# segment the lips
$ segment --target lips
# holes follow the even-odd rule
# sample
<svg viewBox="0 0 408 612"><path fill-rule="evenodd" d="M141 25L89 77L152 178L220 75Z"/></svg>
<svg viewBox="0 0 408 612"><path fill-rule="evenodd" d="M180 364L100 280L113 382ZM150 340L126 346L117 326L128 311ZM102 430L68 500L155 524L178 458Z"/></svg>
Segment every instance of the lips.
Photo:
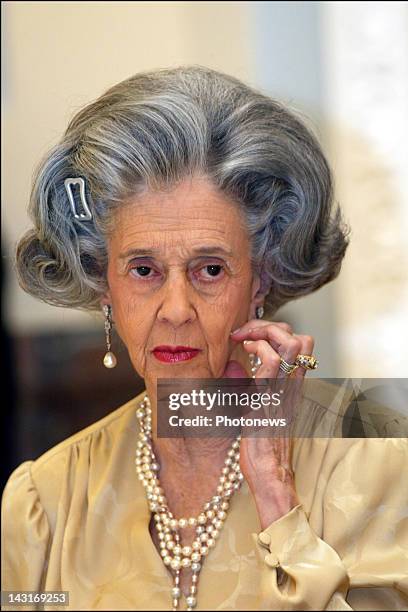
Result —
<svg viewBox="0 0 408 612"><path fill-rule="evenodd" d="M154 348L152 352L156 359L162 362L169 363L175 363L189 360L195 357L200 351L200 349L198 349L186 346L176 346L162 345Z"/></svg>

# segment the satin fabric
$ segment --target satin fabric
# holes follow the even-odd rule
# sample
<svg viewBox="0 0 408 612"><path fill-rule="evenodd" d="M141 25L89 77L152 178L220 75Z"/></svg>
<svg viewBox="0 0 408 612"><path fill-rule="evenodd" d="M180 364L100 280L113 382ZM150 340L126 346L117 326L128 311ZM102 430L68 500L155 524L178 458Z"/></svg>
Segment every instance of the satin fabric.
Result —
<svg viewBox="0 0 408 612"><path fill-rule="evenodd" d="M224 527L215 547L204 560L198 587L198 610L408 610L408 438L402 438L304 438L294 440L293 465L299 505L261 531L253 497L245 482L233 498ZM2 590L69 591L70 602L66 608L48 605L29 608L51 610L171 610L171 577L152 541L149 530L150 513L143 488L135 473L134 456L139 427L135 412L143 397L143 393L104 418L60 443L35 460L22 463L10 476L2 498ZM332 411L340 412L333 395L322 390L318 402L309 397L309 414L320 416L325 396ZM21 608L3 606L3 610Z"/></svg>

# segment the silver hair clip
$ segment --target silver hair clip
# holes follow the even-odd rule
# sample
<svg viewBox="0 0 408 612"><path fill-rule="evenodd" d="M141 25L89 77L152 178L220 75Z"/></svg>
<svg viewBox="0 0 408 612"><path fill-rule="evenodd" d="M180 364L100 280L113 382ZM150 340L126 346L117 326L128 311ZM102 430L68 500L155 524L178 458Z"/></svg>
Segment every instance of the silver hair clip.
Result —
<svg viewBox="0 0 408 612"><path fill-rule="evenodd" d="M81 221L92 220L92 214L86 200L85 187L85 182L83 178L77 177L79 178L69 178L65 179L64 183L65 187L70 203L73 214L75 218ZM71 188L74 185L79 185L80 189L80 196L81 202L84 212L77 211L74 195Z"/></svg>

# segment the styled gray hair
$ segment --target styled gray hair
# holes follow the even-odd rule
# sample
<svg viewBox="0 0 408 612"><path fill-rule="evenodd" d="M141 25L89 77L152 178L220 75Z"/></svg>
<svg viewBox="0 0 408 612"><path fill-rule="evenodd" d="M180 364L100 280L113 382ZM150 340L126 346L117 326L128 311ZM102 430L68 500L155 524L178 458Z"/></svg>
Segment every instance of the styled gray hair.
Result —
<svg viewBox="0 0 408 612"><path fill-rule="evenodd" d="M42 160L35 174L29 209L34 226L19 242L16 253L17 274L21 287L30 294L52 305L99 311L102 294L107 290L107 237L114 229L114 211L130 198L147 191L171 188L186 178L197 174L208 177L220 192L233 199L244 213L252 246L252 264L261 276L261 289L267 297L266 304L271 314L287 302L312 292L337 277L348 243L348 226L344 223L339 206L334 204L331 171L316 137L297 115L280 103L229 75L198 65L141 72L115 85L73 117L60 141ZM93 219L85 222L76 219L72 213L64 183L66 177L84 177Z"/></svg>

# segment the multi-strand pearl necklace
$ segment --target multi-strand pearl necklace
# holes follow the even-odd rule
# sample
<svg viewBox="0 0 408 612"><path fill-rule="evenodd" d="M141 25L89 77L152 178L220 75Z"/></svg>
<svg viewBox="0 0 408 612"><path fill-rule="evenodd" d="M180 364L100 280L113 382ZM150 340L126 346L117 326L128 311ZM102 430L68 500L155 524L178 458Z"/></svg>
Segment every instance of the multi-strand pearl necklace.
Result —
<svg viewBox="0 0 408 612"><path fill-rule="evenodd" d="M182 518L176 519L169 509L167 501L157 475L160 468L153 451L152 442L152 425L151 410L149 398L146 394L136 413L140 423L140 429L135 461L137 474L145 489L150 510L154 513L155 526L158 533L160 551L164 564L173 570L172 609L178 610L181 596L180 575L183 568L190 568L192 572L191 584L189 594L186 598L187 610L193 610L197 603L197 593L198 581L203 559L215 545L226 518L230 499L234 492L239 489L244 478L239 465L239 451L241 435L235 438L227 454L215 495L205 504L201 513L196 517ZM196 537L190 546L182 546L180 530L187 527L196 527Z"/></svg>
<svg viewBox="0 0 408 612"><path fill-rule="evenodd" d="M138 476L145 488L150 509L154 514L155 525L158 533L160 551L164 564L173 570L172 610L177 612L181 598L180 575L183 568L191 568L192 576L189 594L186 598L187 610L191 611L197 604L197 595L198 581L203 559L215 545L226 518L230 499L236 490L240 488L244 477L240 469L240 435L236 437L227 453L215 495L204 506L198 517L193 517L176 519L169 509L165 495L157 476L160 467L154 454L152 443L152 412L149 399L146 394L136 413L140 426L139 438L137 445L135 462ZM182 546L180 530L187 527L196 527L196 537L190 546ZM257 356L250 354L251 373L253 379L261 362Z"/></svg>

